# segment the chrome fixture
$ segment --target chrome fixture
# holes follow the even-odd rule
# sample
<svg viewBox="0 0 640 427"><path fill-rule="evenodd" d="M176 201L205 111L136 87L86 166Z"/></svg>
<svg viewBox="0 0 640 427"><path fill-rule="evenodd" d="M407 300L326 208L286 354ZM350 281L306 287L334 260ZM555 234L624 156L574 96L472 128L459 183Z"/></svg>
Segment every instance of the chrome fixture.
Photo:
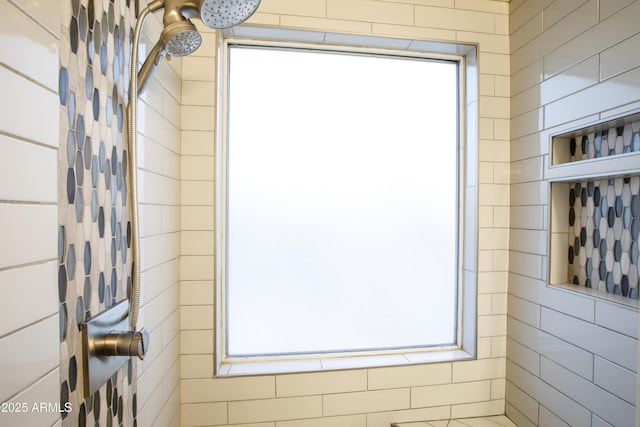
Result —
<svg viewBox="0 0 640 427"><path fill-rule="evenodd" d="M253 14L260 4L260 0L152 0L138 15L133 33L128 113L128 148L130 159L131 227L132 279L129 300L125 300L88 321L81 324L82 336L85 398L93 393L132 357L143 359L149 348L149 335L143 328L138 331L137 327L140 298L140 265L137 172L137 147L136 136L138 94L144 87L154 69L166 55L178 57L192 54L202 44L202 37L190 19L200 18L206 26L216 29L230 28L243 22ZM158 41L149 54L138 73L138 46L143 23L148 14L164 8L163 28Z"/></svg>

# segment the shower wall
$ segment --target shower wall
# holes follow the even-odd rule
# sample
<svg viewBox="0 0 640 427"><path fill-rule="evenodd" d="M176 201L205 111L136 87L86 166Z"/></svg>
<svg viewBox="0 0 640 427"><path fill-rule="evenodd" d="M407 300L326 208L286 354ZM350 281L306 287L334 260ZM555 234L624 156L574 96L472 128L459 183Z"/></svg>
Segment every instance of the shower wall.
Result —
<svg viewBox="0 0 640 427"><path fill-rule="evenodd" d="M140 323L151 333L152 347L145 361L128 364L97 392L85 399L82 395L82 361L78 339L78 322L103 310L126 297L130 267L129 216L126 132L126 113L129 72L130 39L135 1L125 0L67 0L59 2L35 2L28 0L0 0L2 39L0 46L0 84L3 95L0 134L0 229L0 286L5 296L0 304L0 425L82 425L95 422L131 425L135 416L139 425L177 425L179 421L179 361L178 307L180 200L179 172L180 134L181 60L161 64L140 102L140 181L143 290ZM146 23L141 52L149 51L162 26L154 15Z"/></svg>
<svg viewBox="0 0 640 427"><path fill-rule="evenodd" d="M479 43L479 171L468 171L479 178L478 329L478 360L410 366L314 373L218 378L214 376L214 160L216 74L215 33L205 32L205 47L183 60L182 201L181 316L181 420L183 426L230 425L271 427L333 426L368 427L388 427L391 421L414 421L504 413L509 207L509 76L508 3L488 0L402 1L344 0L263 0L258 11L247 23L254 25L358 34Z"/></svg>
<svg viewBox="0 0 640 427"><path fill-rule="evenodd" d="M129 185L126 111L129 76L130 37L134 23L134 0L71 0L59 2L36 2L25 0L1 0L0 84L4 93L0 139L0 235L0 285L6 296L0 303L0 425L83 425L87 423L137 425L179 425L179 366L178 301L180 221L180 136L181 60L161 64L139 104L141 233L142 237L142 306L139 324L150 332L152 346L145 360L128 363L92 396L82 396L82 363L78 323L103 311L126 297L130 283L131 258ZM161 24L156 16L148 18L141 50L143 58L159 35Z"/></svg>
<svg viewBox="0 0 640 427"><path fill-rule="evenodd" d="M0 0L0 15L0 90L3 95L0 128L0 271L0 350L0 425L54 425L61 418L56 406L36 412L32 404L57 404L60 397L59 345L56 236L57 223L56 152L59 142L58 56L62 10L56 2L41 2Z"/></svg>
<svg viewBox="0 0 640 427"><path fill-rule="evenodd" d="M180 374L179 349L180 211L180 150L182 66L182 58L173 58L169 61L164 60L158 67L141 95L138 105L138 175L140 210L142 304L138 325L147 328L151 337L150 351L143 361L138 361L138 426L179 426L179 380ZM140 57L144 59L160 36L162 15L156 14L148 17L145 22Z"/></svg>
<svg viewBox="0 0 640 427"><path fill-rule="evenodd" d="M636 299L624 304L615 304L583 294L546 286L549 263L560 262L568 263L566 251L549 261L549 223L555 212L550 204L549 183L545 179L545 165L548 160L550 135L584 127L591 123L623 115L640 109L640 60L637 54L640 38L637 20L640 15L640 1L624 0L609 1L585 0L558 1L512 0L510 4L511 77L511 213L507 356L506 413L518 426L551 425L555 426L576 425L586 426L635 425L635 417L638 346L638 307ZM570 193L567 188L564 211L569 212ZM569 225L568 216L558 220Z"/></svg>
<svg viewBox="0 0 640 427"><path fill-rule="evenodd" d="M70 402L72 412L62 414L63 424L72 425L95 421L100 424L176 425L178 418L178 345L179 197L180 60L170 64L162 63L139 103L138 121L139 145L138 153L141 248L141 308L138 327L145 327L150 333L151 347L144 361L131 359L92 396L84 396L82 388L83 368L78 324L126 299L131 285L131 236L129 162L131 157L127 145L127 111L132 28L135 24L135 2L128 0L71 0L62 19L59 78L60 120L60 148L58 153L59 211L58 247L58 282L60 309L60 402ZM161 25L158 16L150 16L145 24L140 58L144 58L157 39Z"/></svg>

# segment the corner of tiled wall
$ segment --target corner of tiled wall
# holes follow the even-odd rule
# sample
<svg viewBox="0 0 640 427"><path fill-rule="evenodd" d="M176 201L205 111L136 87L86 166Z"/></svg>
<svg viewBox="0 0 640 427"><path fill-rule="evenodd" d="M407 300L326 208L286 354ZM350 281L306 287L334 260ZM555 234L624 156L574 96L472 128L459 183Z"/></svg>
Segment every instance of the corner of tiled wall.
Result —
<svg viewBox="0 0 640 427"><path fill-rule="evenodd" d="M203 44L193 55L183 58L182 114L181 201L181 285L180 293L181 315L181 378L209 378L213 376L214 362L213 354L214 284L214 211L215 131L214 127L216 91L215 58L217 51L217 34L198 21L198 27L203 37Z"/></svg>
<svg viewBox="0 0 640 427"><path fill-rule="evenodd" d="M138 326L148 329L151 339L150 351L143 361L138 361L138 424L142 426L178 426L180 419L179 403L180 399L179 381L180 373L179 300L181 220L180 204L181 142L182 58L171 58L160 63L138 101L138 175L140 210L141 258L141 279L142 287L140 316ZM145 22L141 39L140 56L142 61L158 40L162 25L162 11L149 16Z"/></svg>
<svg viewBox="0 0 640 427"><path fill-rule="evenodd" d="M511 82L511 213L506 384L506 413L518 426L556 425L634 425L637 400L638 309L548 285L550 220L557 212L551 211L549 187L545 172L549 157L549 137L640 109L640 61L636 53L640 42L640 32L634 23L640 15L640 0L605 2L590 0L543 2L532 0L512 0L510 4ZM568 215L570 203L568 187L565 210ZM561 257L568 263L566 252Z"/></svg>

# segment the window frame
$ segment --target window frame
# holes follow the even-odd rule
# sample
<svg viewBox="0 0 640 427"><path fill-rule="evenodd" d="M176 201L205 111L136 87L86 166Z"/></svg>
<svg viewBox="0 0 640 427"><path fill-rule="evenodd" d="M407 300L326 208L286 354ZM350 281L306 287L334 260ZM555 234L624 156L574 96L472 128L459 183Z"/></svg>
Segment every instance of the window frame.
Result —
<svg viewBox="0 0 640 427"><path fill-rule="evenodd" d="M215 191L215 311L214 370L216 376L243 375L270 373L302 372L473 359L476 355L477 221L477 46L472 45L342 34L239 26L221 33L218 43L217 79L218 83ZM458 225L457 308L457 340L453 346L408 349L300 355L231 357L226 354L226 270L227 170L228 82L228 54L230 47L236 45L344 52L352 54L377 55L453 61L458 62L458 112L459 118L458 141Z"/></svg>

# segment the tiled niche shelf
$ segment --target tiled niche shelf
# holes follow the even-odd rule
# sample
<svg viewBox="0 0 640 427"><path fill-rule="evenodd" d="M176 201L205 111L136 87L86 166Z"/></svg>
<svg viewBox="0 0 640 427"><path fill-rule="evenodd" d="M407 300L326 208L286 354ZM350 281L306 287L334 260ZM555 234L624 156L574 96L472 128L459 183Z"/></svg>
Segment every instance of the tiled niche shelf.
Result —
<svg viewBox="0 0 640 427"><path fill-rule="evenodd" d="M549 284L558 286L638 308L640 293L640 112L625 117L566 132L551 137L550 164L546 171L551 186L550 218L550 247Z"/></svg>
<svg viewBox="0 0 640 427"><path fill-rule="evenodd" d="M552 136L550 150L551 156L546 175L549 180L564 180L578 178L605 176L615 176L636 173L640 170L640 112L628 116Z"/></svg>

